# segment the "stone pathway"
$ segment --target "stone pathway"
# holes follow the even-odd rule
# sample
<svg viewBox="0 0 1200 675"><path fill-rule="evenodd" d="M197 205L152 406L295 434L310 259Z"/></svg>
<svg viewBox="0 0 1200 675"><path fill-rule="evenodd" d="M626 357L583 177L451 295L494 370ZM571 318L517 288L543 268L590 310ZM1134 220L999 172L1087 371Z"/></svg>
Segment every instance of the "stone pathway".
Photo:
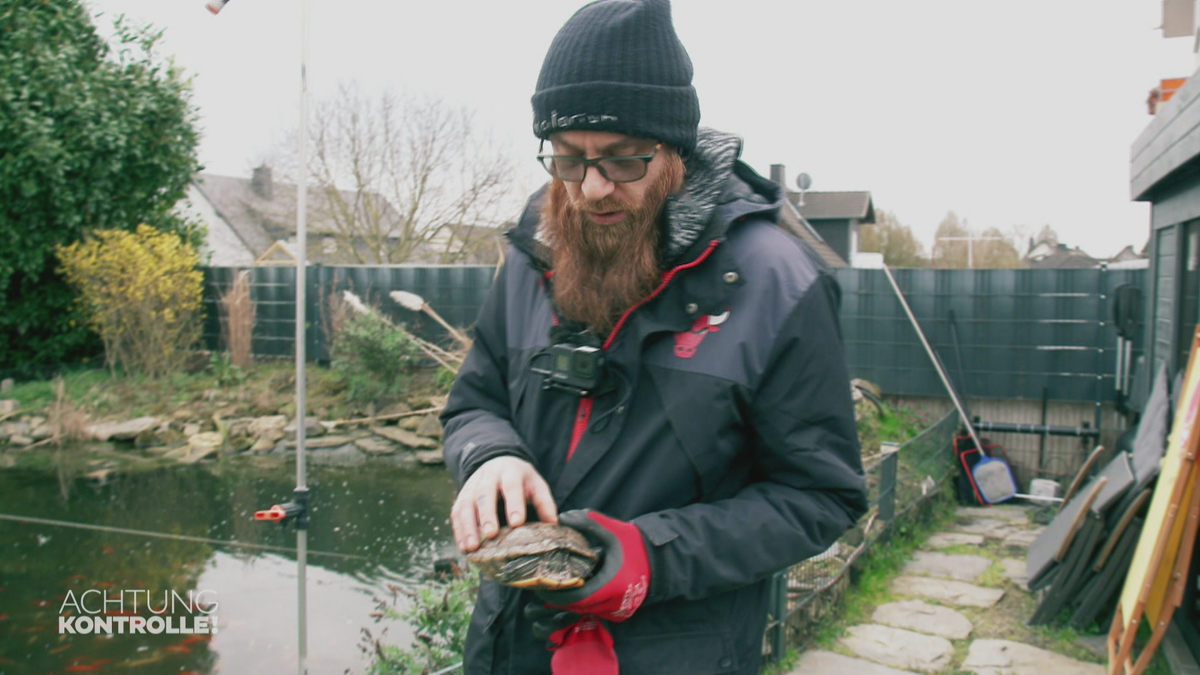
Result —
<svg viewBox="0 0 1200 675"><path fill-rule="evenodd" d="M995 608L1008 594L1024 594L1011 597L1010 602L1029 596L1024 557L1027 549L1043 528L1032 523L1026 506L1004 505L989 508L961 507L957 510L958 522L948 530L931 535L893 581L889 593L897 600L876 607L869 623L850 627L834 648L838 651L810 650L802 654L796 667L787 675L897 675L944 672L968 672L980 675L1104 675L1106 669L1102 664L1082 661L1020 642L992 638L1006 631L993 617ZM989 624L984 637L964 611ZM993 558L971 552L988 546ZM1023 625L1028 616L1009 619ZM996 549L1005 551L997 561Z"/></svg>

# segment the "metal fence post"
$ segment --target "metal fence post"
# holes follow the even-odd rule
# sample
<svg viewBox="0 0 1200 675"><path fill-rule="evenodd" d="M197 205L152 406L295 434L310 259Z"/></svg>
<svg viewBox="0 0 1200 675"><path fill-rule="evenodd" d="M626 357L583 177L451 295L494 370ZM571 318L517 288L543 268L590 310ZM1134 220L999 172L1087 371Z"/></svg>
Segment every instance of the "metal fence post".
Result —
<svg viewBox="0 0 1200 675"><path fill-rule="evenodd" d="M775 626L770 637L771 645L771 663L778 663L783 659L786 648L787 593L788 570L776 573L772 578L771 591L771 611L773 615Z"/></svg>
<svg viewBox="0 0 1200 675"><path fill-rule="evenodd" d="M886 539L894 529L894 521L896 510L896 493L899 451L899 445L893 445L890 449L884 449L886 453L880 465L879 517L887 525L881 537Z"/></svg>

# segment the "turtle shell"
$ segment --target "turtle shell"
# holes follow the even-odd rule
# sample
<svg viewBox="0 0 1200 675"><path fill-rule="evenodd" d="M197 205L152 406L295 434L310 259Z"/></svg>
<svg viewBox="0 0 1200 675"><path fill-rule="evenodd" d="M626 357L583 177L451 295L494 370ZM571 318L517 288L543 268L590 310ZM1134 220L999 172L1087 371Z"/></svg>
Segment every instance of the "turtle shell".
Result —
<svg viewBox="0 0 1200 675"><path fill-rule="evenodd" d="M478 567L486 578L508 586L537 590L558 590L575 588L583 585L595 567L599 557L582 534L570 527L537 522L532 522L515 528L502 527L496 537L486 541L475 551L467 554L467 559Z"/></svg>

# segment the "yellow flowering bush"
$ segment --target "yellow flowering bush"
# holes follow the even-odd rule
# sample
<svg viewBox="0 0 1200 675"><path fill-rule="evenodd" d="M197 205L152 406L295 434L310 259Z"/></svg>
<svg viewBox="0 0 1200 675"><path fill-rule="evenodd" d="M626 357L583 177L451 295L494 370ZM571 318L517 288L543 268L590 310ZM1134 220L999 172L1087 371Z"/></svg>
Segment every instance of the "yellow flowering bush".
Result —
<svg viewBox="0 0 1200 675"><path fill-rule="evenodd" d="M152 377L160 377L181 366L188 349L199 339L201 328L203 275L197 268L198 256L193 247L176 235L140 225L135 232L119 230L99 230L83 241L56 248L64 277L79 293L78 299L92 329L97 331L104 343L108 366L113 372L119 363L129 372L139 372Z"/></svg>

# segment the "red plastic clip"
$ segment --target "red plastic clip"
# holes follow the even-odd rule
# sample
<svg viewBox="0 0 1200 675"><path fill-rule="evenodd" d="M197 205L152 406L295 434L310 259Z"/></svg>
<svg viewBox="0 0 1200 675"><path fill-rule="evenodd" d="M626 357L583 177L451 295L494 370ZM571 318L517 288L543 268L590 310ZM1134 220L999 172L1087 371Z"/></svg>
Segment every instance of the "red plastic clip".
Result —
<svg viewBox="0 0 1200 675"><path fill-rule="evenodd" d="M285 519L288 515L287 511L280 505L276 504L267 510L261 511L256 511L254 515L255 520L262 520L276 522L280 522Z"/></svg>

